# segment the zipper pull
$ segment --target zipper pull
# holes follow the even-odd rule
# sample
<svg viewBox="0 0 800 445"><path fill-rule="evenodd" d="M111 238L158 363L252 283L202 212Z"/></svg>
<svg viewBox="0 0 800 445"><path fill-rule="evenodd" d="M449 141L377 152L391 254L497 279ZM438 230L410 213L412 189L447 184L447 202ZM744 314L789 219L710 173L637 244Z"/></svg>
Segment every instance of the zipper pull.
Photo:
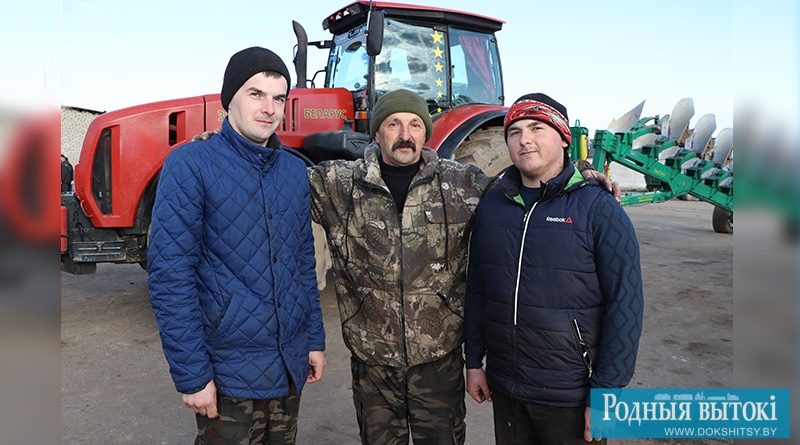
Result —
<svg viewBox="0 0 800 445"><path fill-rule="evenodd" d="M577 319L573 319L573 324L575 328L575 331L578 337L579 343L582 349L581 354L588 371L588 378L591 378L593 372L592 363L588 348L583 338L578 325Z"/></svg>
<svg viewBox="0 0 800 445"><path fill-rule="evenodd" d="M572 320L575 327L575 330L578 337L579 342L583 347L585 344L580 331L579 326L577 322L577 319L574 319Z"/></svg>

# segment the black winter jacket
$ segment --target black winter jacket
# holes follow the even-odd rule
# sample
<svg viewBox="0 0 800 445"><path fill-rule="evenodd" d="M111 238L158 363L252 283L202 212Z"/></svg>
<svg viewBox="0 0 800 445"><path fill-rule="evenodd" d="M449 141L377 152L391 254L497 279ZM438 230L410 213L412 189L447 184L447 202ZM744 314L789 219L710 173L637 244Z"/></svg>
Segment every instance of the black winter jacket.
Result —
<svg viewBox="0 0 800 445"><path fill-rule="evenodd" d="M519 171L512 166L498 184L484 196L477 209L470 248L469 279L466 308L466 344L467 368L481 368L483 356L487 356L487 378L490 389L524 402L556 406L585 406L590 387L622 387L628 383L633 373L642 323L642 288L638 243L632 224L624 211L611 195L592 183L585 182L566 158L563 172L545 184L539 200L526 206L520 194L521 183Z"/></svg>

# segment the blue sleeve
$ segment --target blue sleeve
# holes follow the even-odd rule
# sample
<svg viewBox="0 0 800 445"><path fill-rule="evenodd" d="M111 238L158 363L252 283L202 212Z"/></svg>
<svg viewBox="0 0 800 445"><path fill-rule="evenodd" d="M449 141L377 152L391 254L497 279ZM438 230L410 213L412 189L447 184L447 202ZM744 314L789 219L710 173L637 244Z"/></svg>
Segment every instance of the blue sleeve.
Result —
<svg viewBox="0 0 800 445"><path fill-rule="evenodd" d="M628 384L634 372L639 342L642 330L643 306L643 293L638 240L632 223L620 204L615 201L610 193L602 193L598 199L592 224L597 272L605 307L600 336L599 350L590 384L594 387L620 388Z"/></svg>
<svg viewBox="0 0 800 445"><path fill-rule="evenodd" d="M185 150L178 149L169 155L162 170L152 214L148 255L148 290L159 328L163 348L176 389L180 392L187 392L202 387L213 378L213 370L208 356L197 290L196 267L200 258L200 247L202 240L203 203L204 195L201 177Z"/></svg>
<svg viewBox="0 0 800 445"><path fill-rule="evenodd" d="M479 252L480 238L479 240L480 230L478 223L479 207L476 213L470 238L469 249L469 257L467 269L467 288L465 306L465 364L467 369L482 368L486 349L485 340L483 334L482 320L485 303L480 280L481 266Z"/></svg>
<svg viewBox="0 0 800 445"><path fill-rule="evenodd" d="M316 278L316 265L313 234L311 226L311 197L305 170L303 170L300 182L306 185L300 216L301 220L298 229L299 250L297 254L299 256L300 274L302 285L310 304L310 311L308 315L307 331L309 338L309 346L311 351L325 351L325 335Z"/></svg>

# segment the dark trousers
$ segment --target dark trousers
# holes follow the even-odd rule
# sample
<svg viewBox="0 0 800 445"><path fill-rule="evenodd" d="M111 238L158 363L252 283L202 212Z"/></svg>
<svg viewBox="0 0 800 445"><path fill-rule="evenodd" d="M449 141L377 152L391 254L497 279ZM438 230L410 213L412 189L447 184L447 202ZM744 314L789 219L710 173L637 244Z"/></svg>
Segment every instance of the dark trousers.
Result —
<svg viewBox="0 0 800 445"><path fill-rule="evenodd" d="M239 399L218 395L217 404L219 416L213 419L197 414L198 435L194 445L295 445L300 397L293 384L289 396L276 399L260 400Z"/></svg>
<svg viewBox="0 0 800 445"><path fill-rule="evenodd" d="M397 368L368 365L355 358L351 359L354 402L363 445L407 445L409 441L409 429L415 445L462 445L465 440L465 416L463 362L461 349L459 348L435 362L404 368Z"/></svg>
<svg viewBox="0 0 800 445"><path fill-rule="evenodd" d="M585 407L558 407L523 403L507 397L494 391L492 397L495 432L495 440L497 445L587 445L583 437L585 422ZM606 444L605 440L591 444Z"/></svg>

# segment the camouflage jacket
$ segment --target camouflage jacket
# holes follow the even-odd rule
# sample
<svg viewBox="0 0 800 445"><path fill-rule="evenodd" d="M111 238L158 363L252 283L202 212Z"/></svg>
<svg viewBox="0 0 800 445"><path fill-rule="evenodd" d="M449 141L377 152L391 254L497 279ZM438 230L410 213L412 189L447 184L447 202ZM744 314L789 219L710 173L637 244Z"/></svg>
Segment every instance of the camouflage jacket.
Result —
<svg viewBox="0 0 800 445"><path fill-rule="evenodd" d="M391 194L381 177L378 146L374 143L366 148L364 158L356 161L331 161L322 163L309 171L311 187L313 219L325 228L333 265L336 290L345 344L357 358L369 364L397 367L411 366L435 361L458 347L463 341L466 255L471 222L476 206L491 180L476 167L438 158L433 150L426 148L422 150L422 166L411 182L403 212L398 214Z"/></svg>

